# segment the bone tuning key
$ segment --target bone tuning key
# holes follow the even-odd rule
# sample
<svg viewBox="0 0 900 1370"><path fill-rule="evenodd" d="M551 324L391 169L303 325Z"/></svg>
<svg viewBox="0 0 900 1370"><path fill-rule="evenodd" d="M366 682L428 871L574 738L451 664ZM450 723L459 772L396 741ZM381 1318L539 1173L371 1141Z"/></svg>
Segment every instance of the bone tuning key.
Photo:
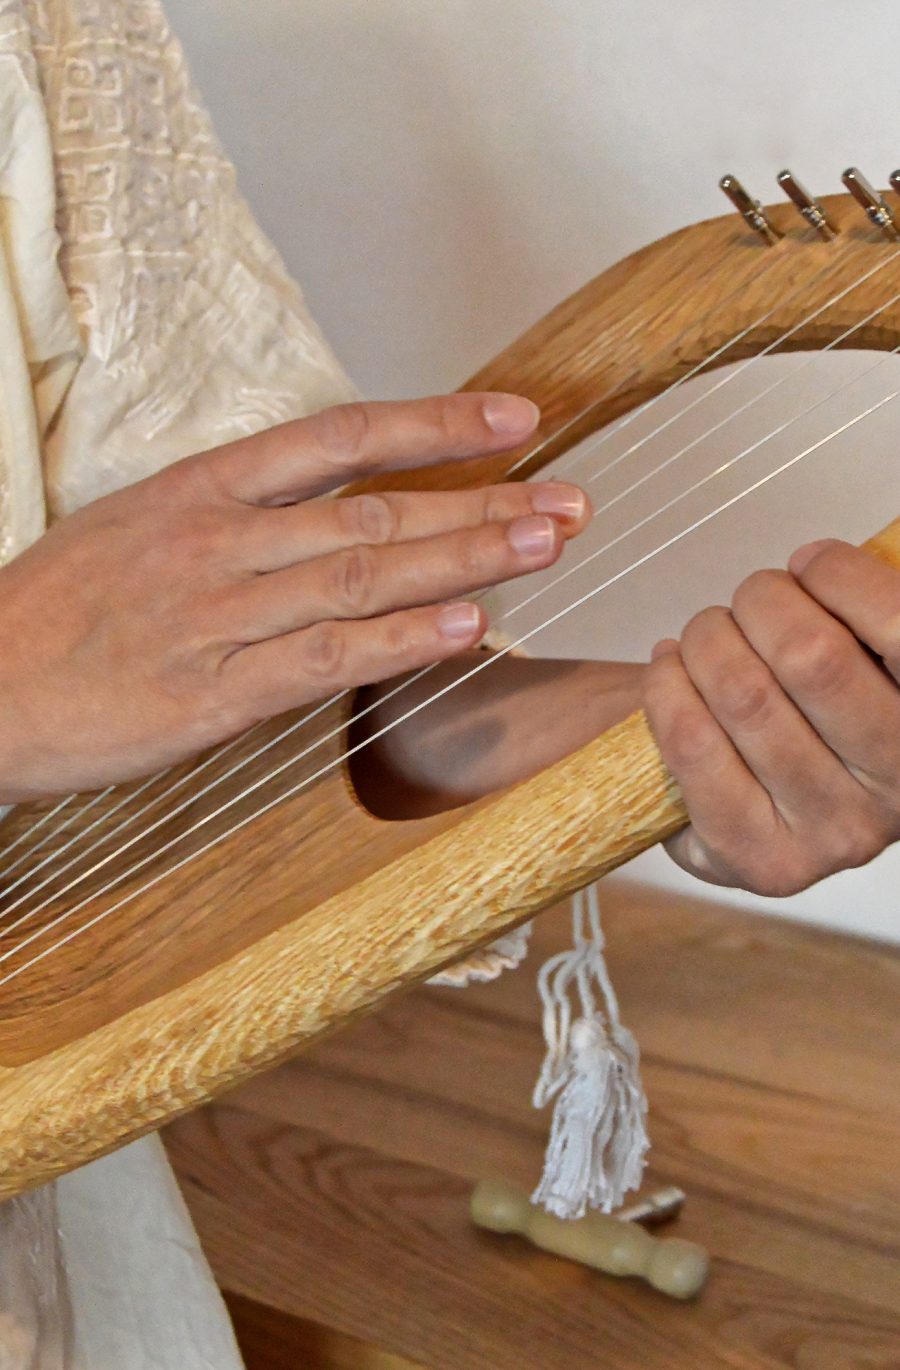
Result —
<svg viewBox="0 0 900 1370"><path fill-rule="evenodd" d="M505 1181L483 1180L476 1185L472 1195L470 1209L473 1224L483 1229L498 1233L512 1233L522 1236L541 1249L615 1276L640 1276L658 1290L676 1299L689 1299L697 1295L706 1283L709 1267L708 1253L697 1244L677 1238L659 1239L636 1223L593 1212L576 1221L560 1219L532 1205L524 1191Z"/></svg>
<svg viewBox="0 0 900 1370"><path fill-rule="evenodd" d="M748 224L770 246L775 245L783 236L773 225L767 216L760 202L752 198L737 178L730 174L726 174L719 180L719 186Z"/></svg>

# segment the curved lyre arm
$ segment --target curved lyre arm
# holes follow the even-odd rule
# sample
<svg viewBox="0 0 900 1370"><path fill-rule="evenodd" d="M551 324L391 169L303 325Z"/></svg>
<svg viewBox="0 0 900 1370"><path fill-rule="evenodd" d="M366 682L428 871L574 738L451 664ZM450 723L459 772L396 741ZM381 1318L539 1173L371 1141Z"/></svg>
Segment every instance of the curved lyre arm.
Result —
<svg viewBox="0 0 900 1370"><path fill-rule="evenodd" d="M597 429L648 400L714 358L713 365L736 362L778 341L779 350L820 350L852 330L844 345L885 351L900 347L900 264L898 247L861 228L859 209L847 194L821 201L839 236L823 243L809 230L797 230L794 211L783 203L765 211L784 236L776 248L764 248L736 216L694 225L649 246L587 284L509 347L462 388L497 389L526 394L541 406L543 420L534 441L517 453L430 470L403 472L354 486L350 490L472 486L529 475ZM541 775L548 811L556 803L571 803L573 772L582 767L591 774L590 801L595 823L595 855L585 868L574 862L571 887L615 868L679 829L687 819L678 791L662 764L645 716L639 712ZM875 554L900 569L900 519L864 545Z"/></svg>
<svg viewBox="0 0 900 1370"><path fill-rule="evenodd" d="M337 705L319 715L313 775L247 816L253 827L229 828L171 868L152 850L146 867L126 862L113 896L91 886L72 934L67 905L48 910L46 955L7 944L0 974L0 1196L34 1185L113 1148L218 1094L491 938L680 827L686 814L639 713L535 778L464 809L409 823L382 823L359 807L342 770L345 711ZM786 346L815 350L854 327L854 346L892 349L900 345L900 303L881 308L900 287L899 250L865 228L847 196L825 201L830 220L843 232L829 244L794 226L790 205L769 211L785 237L775 248L762 248L736 216L683 230L620 263L559 307L470 381L471 387L524 391L543 407L539 441L517 455L520 476L703 364L747 356L790 331ZM380 488L476 485L504 478L509 456L379 480ZM284 719L269 724L270 751L239 778L269 784L274 763L295 766L297 740L278 740ZM871 552L900 565L900 522L869 543ZM34 813L13 818L23 833ZM178 819L187 832L197 814Z"/></svg>
<svg viewBox="0 0 900 1370"><path fill-rule="evenodd" d="M470 390L503 390L526 394L542 407L538 433L519 452L439 467L390 473L350 487L347 494L367 489L464 488L528 476L591 433L654 397L697 369L739 361L775 343L778 351L816 351L835 344L850 349L890 350L900 346L900 296L900 248L888 241L871 230L849 194L820 200L839 233L833 242L822 242L812 230L797 226L796 211L787 203L768 207L765 213L784 236L776 247L765 247L736 214L699 223L655 242L599 275L541 319L460 388Z"/></svg>

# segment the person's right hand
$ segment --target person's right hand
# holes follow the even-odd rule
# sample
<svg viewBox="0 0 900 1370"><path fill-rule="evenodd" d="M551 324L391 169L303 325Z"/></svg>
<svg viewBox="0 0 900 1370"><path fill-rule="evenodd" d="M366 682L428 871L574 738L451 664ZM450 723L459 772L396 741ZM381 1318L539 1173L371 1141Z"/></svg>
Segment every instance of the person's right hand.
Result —
<svg viewBox="0 0 900 1370"><path fill-rule="evenodd" d="M534 430L538 414L532 403L511 395L461 394L413 402L346 405L186 459L139 484L106 497L62 521L0 573L0 803L101 787L167 767L276 713L436 662L472 647L485 631L483 611L463 596L553 563L565 537L579 532L590 516L587 498L575 487L559 483L513 484L466 492L366 495L338 500L317 498L362 475L506 450L519 444Z"/></svg>

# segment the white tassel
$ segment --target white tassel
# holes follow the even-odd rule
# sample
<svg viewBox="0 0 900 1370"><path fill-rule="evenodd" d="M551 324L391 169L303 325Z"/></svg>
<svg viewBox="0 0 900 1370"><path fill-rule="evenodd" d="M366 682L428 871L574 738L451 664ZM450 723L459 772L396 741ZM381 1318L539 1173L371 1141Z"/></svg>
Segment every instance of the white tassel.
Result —
<svg viewBox="0 0 900 1370"><path fill-rule="evenodd" d="M581 893L573 897L573 948L548 960L539 974L538 983L544 1010L544 1033L547 1050L532 1102L541 1108L555 1098L553 1121L540 1184L531 1199L561 1218L580 1218L589 1207L608 1212L620 1206L626 1193L640 1185L649 1143L645 1124L647 1102L640 1076L638 1043L620 1021L618 1004L605 964L596 890L592 887L586 897ZM571 990L576 992L581 1015L572 1022ZM603 1009L595 1002L598 989Z"/></svg>

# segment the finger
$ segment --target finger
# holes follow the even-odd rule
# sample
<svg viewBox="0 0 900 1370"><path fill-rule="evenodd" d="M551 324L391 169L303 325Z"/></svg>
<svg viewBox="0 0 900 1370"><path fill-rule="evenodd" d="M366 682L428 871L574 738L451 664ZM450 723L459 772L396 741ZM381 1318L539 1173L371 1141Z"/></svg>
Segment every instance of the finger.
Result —
<svg viewBox="0 0 900 1370"><path fill-rule="evenodd" d="M736 872L716 861L713 855L704 844L693 825L689 825L664 842L664 846L669 856L679 867L700 880L720 886L733 888L741 886L741 882Z"/></svg>
<svg viewBox="0 0 900 1370"><path fill-rule="evenodd" d="M405 610L372 620L318 623L308 628L238 650L225 661L223 681L248 723L327 697L331 693L385 680L445 659L476 646L486 627L483 611L472 602Z"/></svg>
<svg viewBox="0 0 900 1370"><path fill-rule="evenodd" d="M547 516L534 516L411 542L376 548L361 545L283 570L260 576L238 588L230 597L230 628L241 641L261 640L330 619L367 619L403 608L451 599L550 565L559 555L563 539L558 524Z"/></svg>
<svg viewBox="0 0 900 1370"><path fill-rule="evenodd" d="M699 878L721 884L744 884L739 875L741 861L752 856L755 842L773 844L781 838L781 821L768 795L750 771L696 689L684 667L677 643L659 643L644 681L644 707L663 759L679 786L691 819L692 831L673 844L678 861Z"/></svg>
<svg viewBox="0 0 900 1370"><path fill-rule="evenodd" d="M512 448L534 431L540 413L535 405L523 397L502 394L464 393L411 401L354 403L330 408L308 418L287 423L191 459L202 465L214 482L232 497L248 503L281 503L305 499L339 488L351 480L381 472L479 456Z"/></svg>
<svg viewBox="0 0 900 1370"><path fill-rule="evenodd" d="M784 690L766 663L764 651L751 645L728 610L717 606L698 614L687 626L680 642L684 668L709 710L792 831L817 828L833 820L837 807L849 803L857 786L832 750L826 745ZM777 619L781 605L766 600L768 617ZM740 592L734 602L742 603Z"/></svg>
<svg viewBox="0 0 900 1370"><path fill-rule="evenodd" d="M804 589L882 659L894 678L900 682L900 573L861 549L844 542L829 540L802 546L791 558L789 568Z"/></svg>
<svg viewBox="0 0 900 1370"><path fill-rule="evenodd" d="M855 638L852 631L823 608L791 575L768 571L749 578L735 594L733 616L753 649L768 663L775 678L820 737L870 793L896 805L900 760L900 690Z"/></svg>
<svg viewBox="0 0 900 1370"><path fill-rule="evenodd" d="M433 537L444 533L535 514L551 516L558 522L565 538L581 532L591 515L587 496L575 486L559 482L534 483L514 483L458 492L434 492L367 494L344 499L312 501L279 508L254 511L242 543L242 557L255 571L271 571L357 545L383 545Z"/></svg>

